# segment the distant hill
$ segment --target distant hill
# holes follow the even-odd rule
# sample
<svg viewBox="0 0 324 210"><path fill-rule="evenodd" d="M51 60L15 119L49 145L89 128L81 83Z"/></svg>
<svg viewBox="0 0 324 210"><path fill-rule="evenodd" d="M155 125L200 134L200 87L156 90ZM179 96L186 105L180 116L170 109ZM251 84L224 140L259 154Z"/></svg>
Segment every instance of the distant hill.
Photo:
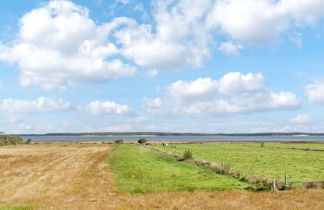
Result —
<svg viewBox="0 0 324 210"><path fill-rule="evenodd" d="M91 132L89 133L57 133L35 134L20 134L18 135L39 136L143 136L196 136L324 136L324 133L302 133L298 132L284 133L270 133L272 132L264 133L211 133L180 133L174 132L176 133L168 132Z"/></svg>

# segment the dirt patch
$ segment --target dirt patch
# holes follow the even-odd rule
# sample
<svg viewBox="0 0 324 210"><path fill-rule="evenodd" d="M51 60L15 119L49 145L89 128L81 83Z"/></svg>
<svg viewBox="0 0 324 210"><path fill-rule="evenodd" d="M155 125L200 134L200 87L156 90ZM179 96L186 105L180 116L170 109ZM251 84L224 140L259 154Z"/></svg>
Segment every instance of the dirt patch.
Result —
<svg viewBox="0 0 324 210"><path fill-rule="evenodd" d="M158 209L324 209L324 190L310 190L290 191L273 193L269 192L256 193L248 192L183 192L161 193L152 193L144 195L134 195L117 193L113 183L112 175L109 172L109 166L106 159L112 146L104 145L87 145L51 146L53 145L39 146L33 145L29 146L0 147L0 206L11 205L35 204L45 209Z"/></svg>

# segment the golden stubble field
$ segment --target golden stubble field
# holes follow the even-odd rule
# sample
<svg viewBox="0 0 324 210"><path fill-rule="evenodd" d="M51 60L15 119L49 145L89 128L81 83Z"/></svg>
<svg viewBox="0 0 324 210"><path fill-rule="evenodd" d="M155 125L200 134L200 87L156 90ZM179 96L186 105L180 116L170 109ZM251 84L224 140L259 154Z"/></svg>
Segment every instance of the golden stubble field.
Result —
<svg viewBox="0 0 324 210"><path fill-rule="evenodd" d="M107 161L107 157L112 146L106 145L28 145L20 146L0 147L0 206L35 205L44 209L324 209L324 190L312 190L279 192L275 193L269 192L256 193L248 192L182 192L139 194L118 193Z"/></svg>

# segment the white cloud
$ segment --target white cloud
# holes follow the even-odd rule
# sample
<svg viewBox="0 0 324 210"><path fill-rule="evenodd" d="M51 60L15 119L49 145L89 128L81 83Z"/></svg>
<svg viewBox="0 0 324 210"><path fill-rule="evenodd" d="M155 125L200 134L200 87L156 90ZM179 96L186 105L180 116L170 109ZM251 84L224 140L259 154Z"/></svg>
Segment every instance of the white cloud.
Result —
<svg viewBox="0 0 324 210"><path fill-rule="evenodd" d="M147 77L156 77L158 74L159 73L157 69L151 69L147 71L146 74Z"/></svg>
<svg viewBox="0 0 324 210"><path fill-rule="evenodd" d="M123 45L122 50L123 55L130 59L134 60L138 65L156 68L179 68L187 66L201 67L205 59L210 55L209 48L211 37L203 23L207 11L211 5L211 0L205 0L195 1L187 0L182 0L178 1L156 1L153 15L156 25L142 24L135 24L120 31L116 34L118 42Z"/></svg>
<svg viewBox="0 0 324 210"><path fill-rule="evenodd" d="M147 112L153 113L157 112L161 109L162 105L162 102L160 98L151 99L149 98L144 98L143 108L145 108Z"/></svg>
<svg viewBox="0 0 324 210"><path fill-rule="evenodd" d="M69 1L61 0L51 1L42 7L33 10L25 15L20 19L19 32L17 38L10 44L4 45L0 45L0 60L2 60L16 64L20 67L21 74L20 81L23 86L36 86L46 89L63 89L67 86L79 81L95 81L104 82L134 75L135 71L134 67L124 63L120 59L110 57L119 54L119 51L114 43L110 42L108 39L113 29L121 24L126 23L131 20L124 18L114 19L112 22L99 25L89 18L88 10Z"/></svg>
<svg viewBox="0 0 324 210"><path fill-rule="evenodd" d="M240 54L240 49L241 51L244 47L242 45L238 44L234 44L233 42L229 41L227 42L221 43L218 49L225 54L231 55L235 55L236 56Z"/></svg>
<svg viewBox="0 0 324 210"><path fill-rule="evenodd" d="M311 103L324 105L324 80L315 80L314 83L307 85L305 89L305 92L308 98L308 99Z"/></svg>
<svg viewBox="0 0 324 210"><path fill-rule="evenodd" d="M300 33L295 32L290 35L290 40L295 44L297 48L302 48L303 46L303 40L302 42L303 35Z"/></svg>
<svg viewBox="0 0 324 210"><path fill-rule="evenodd" d="M279 92L277 93L267 90L266 86L266 82L262 74L255 74L249 73L245 75L237 72L232 73L228 73L218 80L213 80L210 78L202 78L192 81L178 81L171 84L167 87L164 94L160 98L152 99L144 99L143 107L149 112L155 114L193 115L202 116L207 116L212 115L216 116L232 114L256 112L261 111L285 109L290 109L295 108L301 105L301 100L294 94L290 92Z"/></svg>
<svg viewBox="0 0 324 210"><path fill-rule="evenodd" d="M35 86L45 89L58 89L63 90L68 86L83 81L105 82L135 75L135 67L125 62L125 58L141 66L156 69L166 68L173 69L188 67L202 67L206 59L210 58L212 50L216 45L218 38L222 32L229 40L217 45L220 51L236 56L246 43L261 45L278 42L283 33L287 33L289 38L298 46L302 47L302 34L295 33L295 28L307 26L318 23L324 16L324 1L320 0L216 0L183 0L153 1L152 15L153 19L152 24L141 24L130 18L113 18L111 22L97 24L90 18L87 9L66 0L54 0L37 9L32 10L21 18L17 38L10 43L0 43L0 60L18 65L21 73L20 78L20 83L25 86ZM116 0L128 4L130 0Z"/></svg>
<svg viewBox="0 0 324 210"><path fill-rule="evenodd" d="M67 102L62 99L54 98L40 97L35 100L31 101L32 100L11 99L3 99L0 104L0 113L5 114L11 113L18 114L27 114L36 113L55 112L67 110L70 106L69 102Z"/></svg>
<svg viewBox="0 0 324 210"><path fill-rule="evenodd" d="M254 44L261 45L278 42L282 33L287 31L294 27L311 25L317 23L320 19L324 17L324 1L320 0L281 0L277 1L269 0L219 0L214 2L213 8L209 12L207 20L207 24L210 29L217 28L225 34L230 36L232 39Z"/></svg>
<svg viewBox="0 0 324 210"><path fill-rule="evenodd" d="M133 115L134 113L132 109L129 106L125 105L119 104L113 101L94 101L83 107L80 107L79 110L80 111L84 112L90 115L96 116L101 115Z"/></svg>
<svg viewBox="0 0 324 210"><path fill-rule="evenodd" d="M290 120L292 123L303 124L308 124L314 122L314 121L313 117L307 114L302 114L298 115Z"/></svg>
<svg viewBox="0 0 324 210"><path fill-rule="evenodd" d="M130 3L130 0L116 0L117 3L120 3L125 4L125 5Z"/></svg>

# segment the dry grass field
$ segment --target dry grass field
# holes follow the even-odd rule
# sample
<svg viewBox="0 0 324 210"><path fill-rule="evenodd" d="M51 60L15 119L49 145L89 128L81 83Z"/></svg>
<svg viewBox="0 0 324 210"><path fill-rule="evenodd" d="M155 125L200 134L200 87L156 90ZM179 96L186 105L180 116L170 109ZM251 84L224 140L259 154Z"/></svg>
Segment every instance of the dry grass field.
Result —
<svg viewBox="0 0 324 210"><path fill-rule="evenodd" d="M117 193L107 161L111 146L105 145L70 145L66 146L52 145L18 146L0 147L0 206L34 205L43 209L158 209L324 209L324 190L289 191L273 193L269 192L254 193L242 191L232 192L205 192L201 191L191 192L181 192L138 194Z"/></svg>

